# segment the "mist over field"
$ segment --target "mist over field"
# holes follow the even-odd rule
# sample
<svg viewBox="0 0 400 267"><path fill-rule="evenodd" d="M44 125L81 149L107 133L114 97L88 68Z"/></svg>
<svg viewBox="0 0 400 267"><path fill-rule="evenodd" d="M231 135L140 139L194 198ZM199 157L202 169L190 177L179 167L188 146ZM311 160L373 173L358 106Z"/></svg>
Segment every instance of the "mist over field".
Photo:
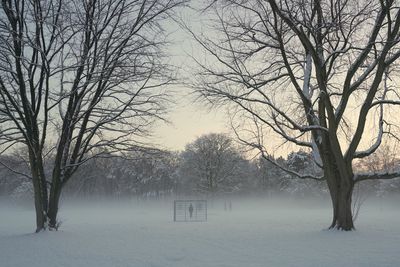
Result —
<svg viewBox="0 0 400 267"><path fill-rule="evenodd" d="M208 200L208 218L206 222L173 222L173 198L143 201L125 199L115 200L98 198L82 200L69 198L62 201L60 214L61 228L56 232L49 231L39 234L33 234L34 214L32 207L3 201L0 205L0 252L1 266L100 266L178 267L194 266L198 267L211 266L248 267L267 266L358 266L399 266L400 214L398 197L389 197L382 198L368 197L362 206L357 221L357 230L351 233L326 230L330 223L331 211L329 200L325 198L308 198L283 197L259 198L246 197ZM225 201L232 201L232 210L225 209Z"/></svg>

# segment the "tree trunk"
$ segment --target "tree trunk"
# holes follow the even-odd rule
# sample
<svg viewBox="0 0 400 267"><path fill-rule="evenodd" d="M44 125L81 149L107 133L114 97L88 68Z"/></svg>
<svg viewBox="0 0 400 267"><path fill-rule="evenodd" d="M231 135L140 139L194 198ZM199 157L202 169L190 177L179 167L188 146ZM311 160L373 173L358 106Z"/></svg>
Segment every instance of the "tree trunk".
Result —
<svg viewBox="0 0 400 267"><path fill-rule="evenodd" d="M34 191L34 198L36 217L36 232L40 232L46 228L47 218L47 190L45 177L41 175L42 173L39 166L40 161L37 161L36 157L34 152L30 150L29 153L31 169L33 187Z"/></svg>
<svg viewBox="0 0 400 267"><path fill-rule="evenodd" d="M344 183L340 183L340 186L333 187L329 187L333 208L333 219L331 225L328 229L335 229L349 231L356 229L354 227L352 211L352 199L353 185L345 185Z"/></svg>
<svg viewBox="0 0 400 267"><path fill-rule="evenodd" d="M58 230L59 223L57 222L58 206L59 206L60 192L55 192L52 194L53 193L50 194L49 203L49 210L48 214L49 220L49 228L52 229Z"/></svg>
<svg viewBox="0 0 400 267"><path fill-rule="evenodd" d="M354 185L352 174L351 165L342 166L340 167L337 163L330 146L326 145L330 149L325 150L325 153L321 153L323 161L324 173L327 183L332 203L333 213L332 223L328 229L333 229L349 231L354 230L352 210L352 196Z"/></svg>
<svg viewBox="0 0 400 267"><path fill-rule="evenodd" d="M61 193L62 185L61 181L59 177L53 177L52 182L51 191L50 189L49 206L48 214L49 222L49 226L50 230L53 229L58 230L59 222L57 222L58 209L60 197Z"/></svg>
<svg viewBox="0 0 400 267"><path fill-rule="evenodd" d="M46 216L46 212L43 205L43 199L42 192L39 179L37 175L36 178L33 174L32 181L33 179L34 197L35 208L36 216L36 233L41 231L45 229L46 225L46 220L47 220Z"/></svg>

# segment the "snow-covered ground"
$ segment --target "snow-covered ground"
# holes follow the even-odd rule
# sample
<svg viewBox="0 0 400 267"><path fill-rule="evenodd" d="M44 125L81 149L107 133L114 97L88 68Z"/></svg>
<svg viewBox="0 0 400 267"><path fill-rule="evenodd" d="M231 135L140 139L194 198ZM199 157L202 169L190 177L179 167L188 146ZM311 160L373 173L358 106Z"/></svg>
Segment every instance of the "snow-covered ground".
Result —
<svg viewBox="0 0 400 267"><path fill-rule="evenodd" d="M208 222L184 223L174 223L172 219L172 201L139 203L134 201L106 203L102 202L76 205L66 202L61 208L60 216L63 221L60 231L34 234L34 214L32 210L21 208L11 208L5 204L0 205L0 266L31 266L112 267L123 266L146 267L194 267L225 267L320 266L364 266L400 266L400 209L398 205L388 204L384 201L366 202L362 208L356 225L358 231L350 232L327 231L322 229L330 224L330 212L328 202L319 203L301 200L287 200L283 201L263 199L263 200L234 200L232 212L224 211L223 202L215 201L209 209Z"/></svg>

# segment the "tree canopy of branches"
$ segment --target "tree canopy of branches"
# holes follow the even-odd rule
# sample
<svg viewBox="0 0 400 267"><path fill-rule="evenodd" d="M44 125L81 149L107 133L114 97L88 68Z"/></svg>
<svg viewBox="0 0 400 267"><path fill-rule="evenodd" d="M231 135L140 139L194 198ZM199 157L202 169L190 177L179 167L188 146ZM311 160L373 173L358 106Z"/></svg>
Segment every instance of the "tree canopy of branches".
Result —
<svg viewBox="0 0 400 267"><path fill-rule="evenodd" d="M211 133L198 138L193 142L187 145L184 152L182 151L180 167L181 177L184 181L194 192L210 194L212 196L218 193L231 193L238 190L241 181L245 176L246 169L242 167L247 163L234 145L232 139L223 134L217 134Z"/></svg>
<svg viewBox="0 0 400 267"><path fill-rule="evenodd" d="M364 180L379 179L390 179L400 175L396 172L354 173L353 162L373 154L381 144L384 137L395 137L395 122L389 111L400 104L400 100L394 77L399 73L396 63L400 55L400 2L392 0L333 1L319 0L266 0L224 0L215 2L203 12L213 12L212 35L204 36L191 31L192 35L210 56L205 60L196 59L199 66L199 78L194 83L199 93L214 104L234 107L236 118L246 122L246 129L237 130L238 137L246 144L259 151L268 160L267 146L263 139L266 128L287 142L313 151L314 158L323 171L323 177L297 174L291 170L286 170L300 178L326 179L333 205L333 218L330 228L345 230L354 230L353 216L351 206L354 185Z"/></svg>
<svg viewBox="0 0 400 267"><path fill-rule="evenodd" d="M162 118L166 94L164 87L174 81L169 68L164 62L163 48L166 43L163 24L177 7L183 5L185 0L145 0L141 1L127 0L70 0L2 0L0 11L0 138L3 151L22 143L28 148L29 154L30 177L34 186L37 232L48 227L57 228L58 203L62 189L82 163L102 153L122 152L131 150L136 144L137 136L144 136L154 120ZM46 177L44 170L45 158L51 154L53 170L50 178Z"/></svg>

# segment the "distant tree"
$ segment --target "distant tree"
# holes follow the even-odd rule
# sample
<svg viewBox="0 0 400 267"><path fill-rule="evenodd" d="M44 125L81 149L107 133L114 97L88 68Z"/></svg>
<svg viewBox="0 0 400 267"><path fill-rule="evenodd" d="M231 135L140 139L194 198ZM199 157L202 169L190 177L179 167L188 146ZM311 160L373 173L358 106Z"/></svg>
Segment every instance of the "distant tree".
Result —
<svg viewBox="0 0 400 267"><path fill-rule="evenodd" d="M303 180L299 179L294 175L288 173L277 166L278 165L289 169L301 175L316 175L321 174L321 170L315 163L312 155L304 150L300 150L300 151L288 153L287 160L281 157L277 158L270 156L268 160L261 156L259 158L257 162L259 186L258 189L260 189L268 194L279 193L286 193L303 196L308 195L320 195L326 192L326 190L324 190L325 184L314 180Z"/></svg>
<svg viewBox="0 0 400 267"><path fill-rule="evenodd" d="M21 186L21 184L28 181L26 173L29 173L29 168L21 158L19 158L15 155L1 155L0 158L0 165L0 195L9 195L16 190L17 187Z"/></svg>
<svg viewBox="0 0 400 267"><path fill-rule="evenodd" d="M75 176L64 190L67 195L76 195L89 196L93 195L115 197L158 198L174 194L175 187L177 180L178 157L177 153L152 149L143 149L141 151L131 152L122 157L116 157L96 158L86 163L84 168L80 168L74 175Z"/></svg>
<svg viewBox="0 0 400 267"><path fill-rule="evenodd" d="M281 157L276 159L269 155L270 159L271 160L267 160L260 156L256 162L258 171L258 189L261 190L269 195L279 192L283 191L288 183L288 174L270 162L273 160L274 162L278 162L282 165L285 165L285 160Z"/></svg>
<svg viewBox="0 0 400 267"><path fill-rule="evenodd" d="M0 142L3 151L22 144L28 149L30 174L34 189L37 232L47 228L57 228L57 216L60 196L63 188L81 165L90 159L98 156L97 152L120 153L133 150L138 144L137 139L148 134L148 127L155 120L160 119L163 113L166 94L163 87L173 81L168 65L164 63L163 47L166 42L162 23L171 17L174 9L183 4L186 0L69 0L3 0L0 6ZM53 160L51 174L46 176L45 147L51 151Z"/></svg>
<svg viewBox="0 0 400 267"><path fill-rule="evenodd" d="M211 12L204 18L213 18L207 33L190 32L210 57L197 58L199 68L193 86L206 100L216 105L228 105L234 112L233 124L238 136L242 142L257 150L268 160L269 144L266 129L283 139L287 143L298 146L313 152L314 159L323 169L323 176L302 175L288 169L287 172L301 179L325 179L331 197L333 213L331 228L343 230L353 230L352 197L354 186L361 181L379 179L391 179L399 176L399 172L356 173L352 165L355 161L373 154L381 144L383 139L392 137L396 134L390 124L397 123L396 118L389 116L389 109L400 104L398 89L393 80L399 75L397 65L400 55L400 9L398 1L390 0L334 1L254 0L224 0L212 2L203 12Z"/></svg>
<svg viewBox="0 0 400 267"><path fill-rule="evenodd" d="M289 168L299 173L306 173L315 174L316 172L316 166L314 162L314 160L311 154L306 152L307 151L299 150L301 151L293 152L289 153L286 164L287 164Z"/></svg>
<svg viewBox="0 0 400 267"><path fill-rule="evenodd" d="M397 143L393 144L384 143L379 147L375 153L363 159L358 162L357 167L362 170L369 172L377 172L381 171L386 172L394 172L400 170L400 161L397 151L398 153ZM375 188L376 192L380 197L388 193L399 192L400 190L400 179L396 179L394 180L374 180L370 181L369 187L369 191L370 190Z"/></svg>
<svg viewBox="0 0 400 267"><path fill-rule="evenodd" d="M140 155L137 160L126 161L126 164L129 165L130 180L136 181L132 188L132 192L137 196L141 198L160 198L172 195L174 192L177 178L176 176L178 165L178 155L175 153L167 151L159 151L158 153L148 154L144 153L141 157Z"/></svg>
<svg viewBox="0 0 400 267"><path fill-rule="evenodd" d="M318 176L322 174L322 170L317 165L314 160L313 155L303 150L298 151L289 153L285 165L288 169L292 170L299 174L304 175L309 175ZM308 195L320 195L326 193L326 184L321 181L317 181L312 179L303 180L299 179L294 175L289 175L290 177L287 182L285 190L295 194L303 196Z"/></svg>
<svg viewBox="0 0 400 267"><path fill-rule="evenodd" d="M193 142L187 145L181 156L180 170L182 179L193 191L203 193L214 195L218 193L231 193L239 190L241 185L241 181L246 175L246 171L247 163L233 143L232 139L223 134L210 133L202 136L198 138Z"/></svg>

